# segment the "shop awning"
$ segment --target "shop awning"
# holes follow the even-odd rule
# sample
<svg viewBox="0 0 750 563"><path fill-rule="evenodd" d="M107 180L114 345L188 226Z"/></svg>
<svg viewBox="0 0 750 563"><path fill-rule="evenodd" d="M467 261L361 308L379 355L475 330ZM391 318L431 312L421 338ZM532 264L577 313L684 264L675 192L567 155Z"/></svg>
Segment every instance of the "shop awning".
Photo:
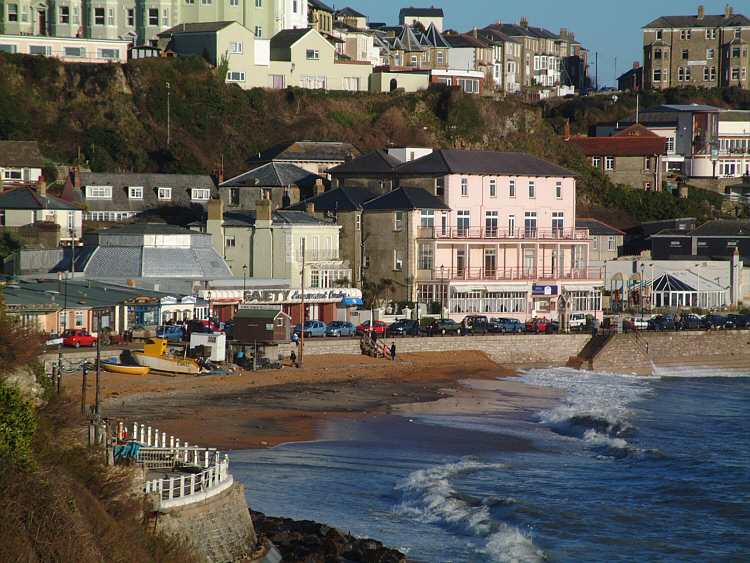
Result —
<svg viewBox="0 0 750 563"><path fill-rule="evenodd" d="M347 297L349 296L342 298L341 303L342 305L347 306L359 306L363 305L363 301L361 298L357 297Z"/></svg>

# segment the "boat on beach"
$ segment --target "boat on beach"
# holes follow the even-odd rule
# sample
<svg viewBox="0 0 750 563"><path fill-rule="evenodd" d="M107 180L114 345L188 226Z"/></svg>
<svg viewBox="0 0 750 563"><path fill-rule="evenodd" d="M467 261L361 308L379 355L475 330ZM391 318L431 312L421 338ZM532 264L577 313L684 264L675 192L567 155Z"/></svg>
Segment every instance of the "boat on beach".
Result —
<svg viewBox="0 0 750 563"><path fill-rule="evenodd" d="M102 369L107 372L139 376L146 375L150 372L150 368L145 366L135 365L127 365L119 363L115 361L103 361L101 364Z"/></svg>
<svg viewBox="0 0 750 563"><path fill-rule="evenodd" d="M198 375L203 370L196 360L191 358L175 356L167 353L167 340L162 338L150 338L144 345L144 350L131 352L132 356L139 366L146 367L153 371L176 374Z"/></svg>

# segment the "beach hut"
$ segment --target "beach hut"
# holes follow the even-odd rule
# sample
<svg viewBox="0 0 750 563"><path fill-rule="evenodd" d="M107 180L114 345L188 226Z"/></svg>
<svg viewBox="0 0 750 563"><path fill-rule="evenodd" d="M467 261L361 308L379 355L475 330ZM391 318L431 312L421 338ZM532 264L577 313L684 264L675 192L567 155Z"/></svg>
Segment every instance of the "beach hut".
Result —
<svg viewBox="0 0 750 563"><path fill-rule="evenodd" d="M234 317L234 339L244 344L249 344L254 342L271 344L290 341L291 317L278 308L241 308Z"/></svg>

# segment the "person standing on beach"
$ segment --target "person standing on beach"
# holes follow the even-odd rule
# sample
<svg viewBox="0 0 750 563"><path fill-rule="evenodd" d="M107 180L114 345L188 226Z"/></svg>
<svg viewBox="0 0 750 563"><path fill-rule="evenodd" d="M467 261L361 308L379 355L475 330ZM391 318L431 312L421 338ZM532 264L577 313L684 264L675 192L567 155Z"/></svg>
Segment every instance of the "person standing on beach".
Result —
<svg viewBox="0 0 750 563"><path fill-rule="evenodd" d="M393 341L390 347L390 352L391 360L394 361L395 361L396 357L396 346L395 341Z"/></svg>

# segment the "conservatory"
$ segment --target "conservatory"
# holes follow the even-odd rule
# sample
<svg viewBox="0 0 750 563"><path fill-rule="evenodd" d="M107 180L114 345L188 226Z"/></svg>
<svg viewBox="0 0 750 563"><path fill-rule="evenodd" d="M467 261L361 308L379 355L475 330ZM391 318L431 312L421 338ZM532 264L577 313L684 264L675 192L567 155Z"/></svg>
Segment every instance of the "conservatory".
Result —
<svg viewBox="0 0 750 563"><path fill-rule="evenodd" d="M651 301L651 306L655 308L690 308L713 309L720 308L727 305L727 290L711 280L695 278L703 285L695 288L673 275L665 273L652 281L645 281L645 286L652 285L650 293ZM645 290L644 295L649 294Z"/></svg>

